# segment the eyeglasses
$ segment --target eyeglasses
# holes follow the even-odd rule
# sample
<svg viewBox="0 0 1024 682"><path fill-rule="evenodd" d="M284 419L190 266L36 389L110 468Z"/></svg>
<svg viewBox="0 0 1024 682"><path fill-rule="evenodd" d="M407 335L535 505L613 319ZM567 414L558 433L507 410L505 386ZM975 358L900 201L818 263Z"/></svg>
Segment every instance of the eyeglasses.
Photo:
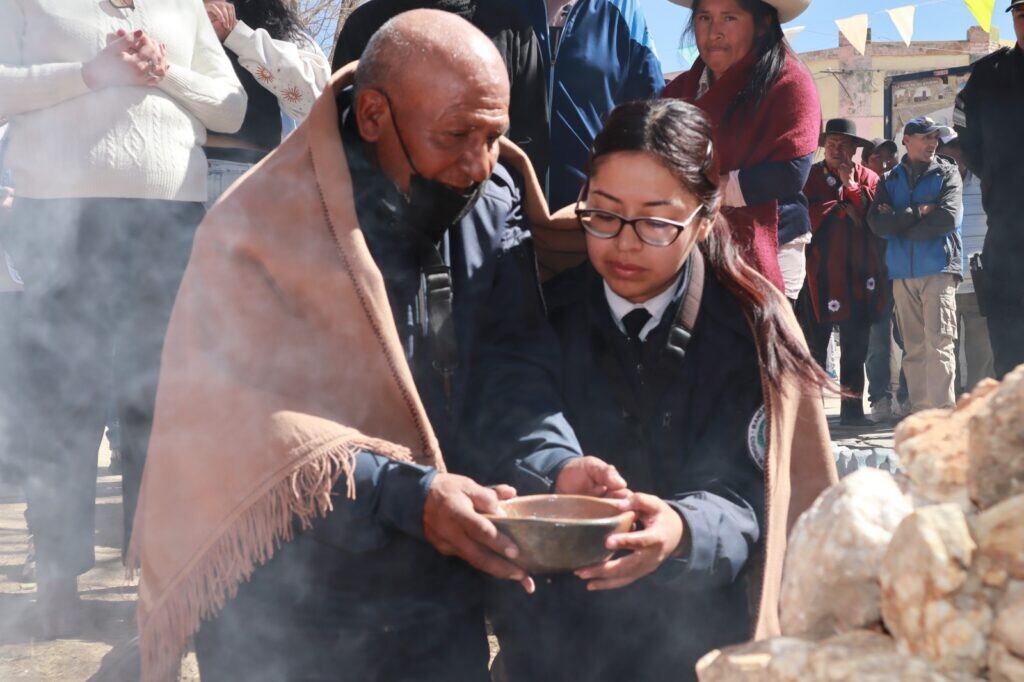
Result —
<svg viewBox="0 0 1024 682"><path fill-rule="evenodd" d="M135 10L135 4L134 0L107 0L111 6L117 9L122 9Z"/></svg>
<svg viewBox="0 0 1024 682"><path fill-rule="evenodd" d="M632 226L638 238L645 244L656 247L664 247L672 244L683 230L690 226L703 207L699 205L688 218L682 222L653 217L627 218L611 211L597 209L577 208L575 212L582 228L590 235L599 239L612 239L618 236L627 225Z"/></svg>

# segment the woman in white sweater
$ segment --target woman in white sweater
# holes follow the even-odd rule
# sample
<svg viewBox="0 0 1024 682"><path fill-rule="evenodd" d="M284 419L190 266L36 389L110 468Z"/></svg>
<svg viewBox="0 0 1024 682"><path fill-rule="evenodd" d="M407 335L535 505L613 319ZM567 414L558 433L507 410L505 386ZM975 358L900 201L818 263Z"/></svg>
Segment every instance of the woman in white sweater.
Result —
<svg viewBox="0 0 1024 682"><path fill-rule="evenodd" d="M161 346L169 315L195 230L205 211L207 163L202 147L208 131L232 133L242 125L247 98L206 14L202 0L0 0L0 119L10 119L5 162L17 194L3 242L25 284L15 314L1 321L0 363L8 365L4 395L12 398L21 456L25 462L29 528L35 540L39 626L45 636L70 631L77 620L77 578L94 564L93 537L95 509L96 449L105 421L109 390L116 396L122 433L126 529L130 528L151 422ZM111 342L116 348L114 388L107 382Z"/></svg>
<svg viewBox="0 0 1024 682"><path fill-rule="evenodd" d="M243 127L232 135L218 134L209 136L205 145L209 161L208 208L236 180L278 144L282 136L282 113L299 123L305 118L330 77L330 64L320 48L303 30L290 0L204 0L207 13L248 96L249 102Z"/></svg>

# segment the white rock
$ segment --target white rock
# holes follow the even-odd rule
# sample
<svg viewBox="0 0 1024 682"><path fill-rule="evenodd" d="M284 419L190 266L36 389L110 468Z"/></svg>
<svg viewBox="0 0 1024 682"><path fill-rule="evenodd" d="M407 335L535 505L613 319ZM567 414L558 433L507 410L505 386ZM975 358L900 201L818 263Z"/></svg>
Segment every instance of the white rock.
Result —
<svg viewBox="0 0 1024 682"><path fill-rule="evenodd" d="M915 498L931 503L951 502L956 504L966 512L974 508L967 490L968 472L968 424L973 417L980 412L998 389L998 382L989 379L983 381L969 394L961 397L954 409L928 410L909 416L898 425L894 433L895 448L905 472L912 484L911 490Z"/></svg>
<svg viewBox="0 0 1024 682"><path fill-rule="evenodd" d="M993 628L992 639L1003 645L1009 652L1018 657L1024 658L1024 583L1017 583L1015 588L1008 590L997 607L998 614Z"/></svg>
<svg viewBox="0 0 1024 682"><path fill-rule="evenodd" d="M964 514L956 504L940 504L919 509L905 519L898 528L883 559L879 576L882 590L882 616L887 628L907 652L925 658L944 673L977 675L984 667L988 652L987 639L994 615L987 599L988 595L977 578L970 580L968 572L976 546L970 534Z"/></svg>
<svg viewBox="0 0 1024 682"><path fill-rule="evenodd" d="M988 679L992 682L1024 682L1024 659L1013 655L1001 642L993 642L990 649L988 662L989 670Z"/></svg>
<svg viewBox="0 0 1024 682"><path fill-rule="evenodd" d="M946 682L973 679L965 676L950 677L941 673L924 660L903 654L890 637L874 631L858 630L844 633L819 642L787 637L735 646L710 653L697 664L699 682Z"/></svg>
<svg viewBox="0 0 1024 682"><path fill-rule="evenodd" d="M988 585L1001 586L1009 579L1024 580L1024 494L1012 497L993 506L978 515L973 521L974 536L977 541L979 558L976 570Z"/></svg>
<svg viewBox="0 0 1024 682"><path fill-rule="evenodd" d="M890 474L876 469L864 469L856 472L828 490L800 517L789 539L781 595L781 623L783 634L821 636L872 625L881 621L878 575L881 560L897 526L913 510L909 501Z"/></svg>
<svg viewBox="0 0 1024 682"><path fill-rule="evenodd" d="M1024 365L1018 367L1006 376L1001 384L971 420L969 426L969 458L968 485L972 499L983 509L1015 495L1024 493Z"/></svg>

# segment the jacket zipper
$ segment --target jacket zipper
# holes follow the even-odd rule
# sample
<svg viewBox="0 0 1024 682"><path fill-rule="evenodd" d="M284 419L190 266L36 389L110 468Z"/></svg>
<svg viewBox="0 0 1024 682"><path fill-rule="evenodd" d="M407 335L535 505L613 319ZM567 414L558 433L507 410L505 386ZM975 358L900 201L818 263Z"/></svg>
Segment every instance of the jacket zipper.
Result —
<svg viewBox="0 0 1024 682"><path fill-rule="evenodd" d="M938 172L938 169L928 169L914 182L913 187L910 187L910 197L911 203L913 203L914 193L921 182L930 175ZM910 240L910 278L915 278L914 267L915 244L913 240ZM912 174L906 173L909 185L912 178Z"/></svg>

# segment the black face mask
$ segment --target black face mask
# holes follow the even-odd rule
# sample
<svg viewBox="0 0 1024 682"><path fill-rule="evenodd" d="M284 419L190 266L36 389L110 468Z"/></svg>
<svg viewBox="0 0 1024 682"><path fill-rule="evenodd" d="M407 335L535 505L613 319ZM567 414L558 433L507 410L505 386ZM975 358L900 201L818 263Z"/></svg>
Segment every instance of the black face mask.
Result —
<svg viewBox="0 0 1024 682"><path fill-rule="evenodd" d="M410 179L408 202L409 212L408 216L415 228L428 235L435 243L439 242L445 231L465 217L482 194L487 182L476 183L464 190L458 190L444 183L427 178L417 170L398 127L394 108L387 94L382 92L389 105L393 127L408 164L413 172Z"/></svg>

